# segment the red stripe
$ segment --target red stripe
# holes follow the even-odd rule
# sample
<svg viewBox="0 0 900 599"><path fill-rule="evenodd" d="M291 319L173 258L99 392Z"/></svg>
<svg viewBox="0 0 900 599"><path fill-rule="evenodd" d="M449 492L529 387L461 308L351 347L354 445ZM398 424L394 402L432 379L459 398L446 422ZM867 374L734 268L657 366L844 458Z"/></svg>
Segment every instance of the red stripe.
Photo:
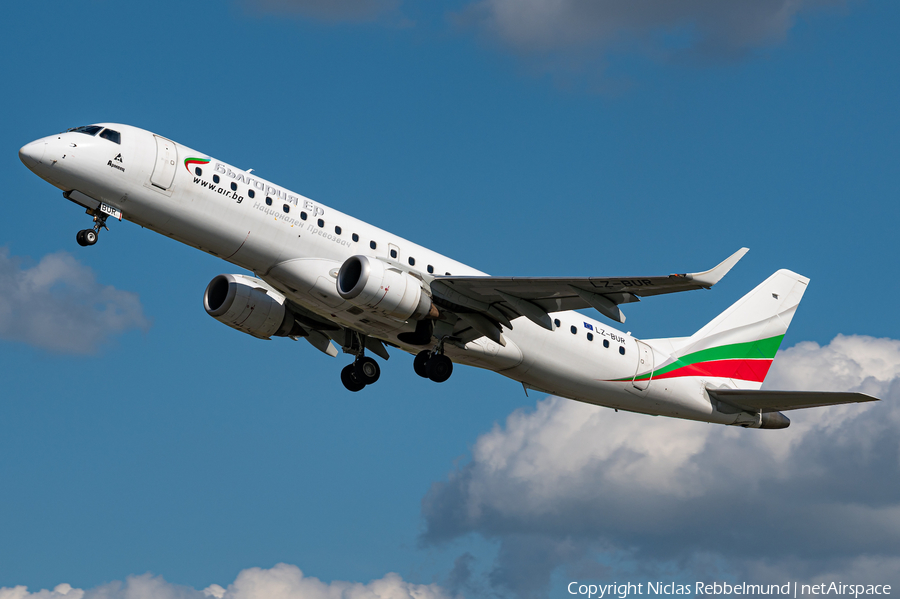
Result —
<svg viewBox="0 0 900 599"><path fill-rule="evenodd" d="M653 377L653 379L660 379L693 376L708 376L737 379L756 382L763 382L772 363L772 359L733 359L731 360L715 360L685 366Z"/></svg>

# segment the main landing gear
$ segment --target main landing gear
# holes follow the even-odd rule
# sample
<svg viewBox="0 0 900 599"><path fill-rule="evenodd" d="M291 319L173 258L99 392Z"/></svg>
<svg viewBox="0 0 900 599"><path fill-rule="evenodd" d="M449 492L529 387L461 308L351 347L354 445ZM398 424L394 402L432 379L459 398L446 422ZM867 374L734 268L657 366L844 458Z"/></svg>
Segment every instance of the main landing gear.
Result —
<svg viewBox="0 0 900 599"><path fill-rule="evenodd" d="M443 352L443 340L442 339L433 350L424 350L418 353L414 359L413 366L416 373L423 378L427 378L435 382L440 383L446 381L451 376L453 368L453 363Z"/></svg>
<svg viewBox="0 0 900 599"><path fill-rule="evenodd" d="M79 231L76 236L77 243L81 246L91 246L97 243L99 236L99 229L104 228L108 231L108 227L106 226L106 222L108 215L100 212L96 212L93 216L94 224L93 228Z"/></svg>
<svg viewBox="0 0 900 599"><path fill-rule="evenodd" d="M352 331L348 331L347 340L343 351L356 355L354 362L343 368L340 376L343 384L350 392L358 392L368 385L375 383L380 378L380 367L374 359L364 355L365 347L365 336Z"/></svg>
<svg viewBox="0 0 900 599"><path fill-rule="evenodd" d="M355 361L342 369L340 377L343 384L349 391L356 392L360 391L367 385L375 383L380 378L380 368L377 362L372 358L365 356L359 356Z"/></svg>

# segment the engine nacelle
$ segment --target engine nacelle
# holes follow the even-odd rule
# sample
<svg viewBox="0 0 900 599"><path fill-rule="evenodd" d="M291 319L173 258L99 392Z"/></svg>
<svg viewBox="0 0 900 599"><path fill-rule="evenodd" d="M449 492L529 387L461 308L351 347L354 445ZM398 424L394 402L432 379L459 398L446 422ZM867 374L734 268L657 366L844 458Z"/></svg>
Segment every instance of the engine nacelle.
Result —
<svg viewBox="0 0 900 599"><path fill-rule="evenodd" d="M204 306L208 314L230 327L259 338L267 339L273 336L286 336L298 333L293 313L285 304L285 298L261 280L243 275L222 274L216 277L209 283L204 294Z"/></svg>
<svg viewBox="0 0 900 599"><path fill-rule="evenodd" d="M422 281L377 259L357 254L347 259L340 268L336 283L338 292L341 297L357 306L378 312L398 320L437 318L439 313L430 296L425 292Z"/></svg>

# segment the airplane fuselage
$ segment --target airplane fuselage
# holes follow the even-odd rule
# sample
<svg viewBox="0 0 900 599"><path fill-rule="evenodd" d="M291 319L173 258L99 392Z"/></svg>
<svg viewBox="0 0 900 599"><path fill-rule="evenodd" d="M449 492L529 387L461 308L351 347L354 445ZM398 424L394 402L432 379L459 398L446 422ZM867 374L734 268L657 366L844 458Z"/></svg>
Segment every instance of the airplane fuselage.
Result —
<svg viewBox="0 0 900 599"><path fill-rule="evenodd" d="M317 316L344 329L357 331L414 354L422 350L422 344L408 344L399 336L416 330L416 322L362 309L342 297L336 289L336 277L344 261L353 256L368 256L430 285L436 276L487 276L477 270L215 158L142 129L118 124L97 124L118 134L118 140L76 130L40 139L22 148L19 156L31 170L66 193L68 198L96 212L101 205L121 211L122 218L201 250L247 270L292 301ZM448 344L444 349L453 362L496 371L528 388L617 409L725 424L759 425L758 414L719 411L704 390L707 384L732 386L727 377L652 378L653 366L672 360L665 341L643 342L605 323L573 311L553 312L554 330L546 330L524 317L516 318L512 329L503 329L505 346L483 336L458 345Z"/></svg>

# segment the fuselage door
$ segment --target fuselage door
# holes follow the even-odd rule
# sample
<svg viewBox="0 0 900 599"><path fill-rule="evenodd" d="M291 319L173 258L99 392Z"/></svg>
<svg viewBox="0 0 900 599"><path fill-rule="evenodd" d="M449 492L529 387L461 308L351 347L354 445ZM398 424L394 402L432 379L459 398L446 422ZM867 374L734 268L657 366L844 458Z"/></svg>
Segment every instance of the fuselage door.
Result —
<svg viewBox="0 0 900 599"><path fill-rule="evenodd" d="M638 354L638 361L633 383L634 387L640 390L646 390L649 386L653 371L653 351L648 345L636 339Z"/></svg>
<svg viewBox="0 0 900 599"><path fill-rule="evenodd" d="M177 151L175 143L167 139L154 135L157 149L156 162L150 180L152 185L161 189L166 190L170 188L172 184L176 170L177 160Z"/></svg>

